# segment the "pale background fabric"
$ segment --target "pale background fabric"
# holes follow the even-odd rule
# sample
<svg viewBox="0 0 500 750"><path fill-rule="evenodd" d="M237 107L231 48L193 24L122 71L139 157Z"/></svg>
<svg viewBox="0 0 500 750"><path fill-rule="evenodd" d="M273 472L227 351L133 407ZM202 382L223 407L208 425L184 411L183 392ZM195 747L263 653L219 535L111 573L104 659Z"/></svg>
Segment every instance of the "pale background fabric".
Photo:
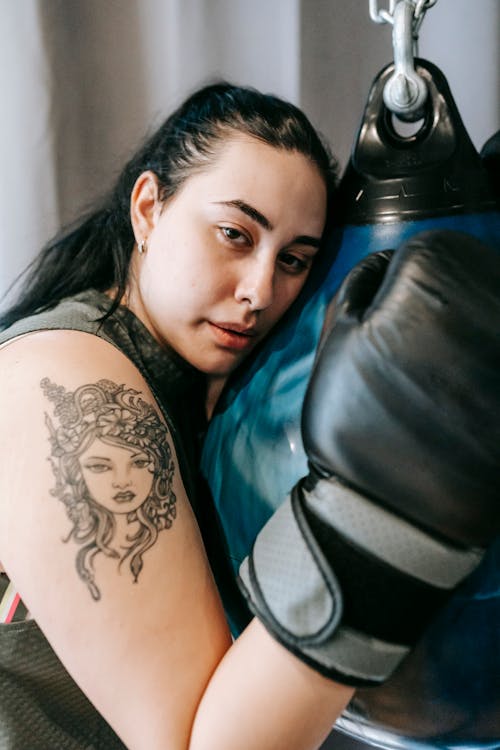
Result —
<svg viewBox="0 0 500 750"><path fill-rule="evenodd" d="M375 25L369 18L368 0L0 0L0 83L3 104L0 131L3 170L0 192L0 290L1 294L49 236L107 190L123 161L149 131L196 86L220 77L276 93L300 104L330 141L343 166L347 159L372 78L392 58L391 27ZM421 31L420 54L440 66L447 77L466 125L478 149L500 125L500 0L440 0L428 13Z"/></svg>

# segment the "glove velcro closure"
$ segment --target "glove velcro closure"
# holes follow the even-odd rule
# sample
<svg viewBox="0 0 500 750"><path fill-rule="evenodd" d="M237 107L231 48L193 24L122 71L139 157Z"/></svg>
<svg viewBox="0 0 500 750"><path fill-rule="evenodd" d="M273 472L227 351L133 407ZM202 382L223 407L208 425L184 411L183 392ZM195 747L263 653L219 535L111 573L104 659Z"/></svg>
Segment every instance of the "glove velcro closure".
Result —
<svg viewBox="0 0 500 750"><path fill-rule="evenodd" d="M252 592L259 609L263 612L285 641L300 648L324 642L337 629L342 613L342 594L333 570L311 532L303 511L299 493L295 490L277 510L258 535L251 554L240 566L240 578L245 587Z"/></svg>
<svg viewBox="0 0 500 750"><path fill-rule="evenodd" d="M456 549L438 540L384 509L333 478L321 479L309 493L298 485L260 533L250 555L240 567L240 583L253 611L280 642L320 672L336 680L354 685L377 684L387 679L405 655L435 608L441 604L458 582L479 563L480 551ZM416 629L412 623L413 613L419 613ZM405 611L408 601L412 607L410 612Z"/></svg>

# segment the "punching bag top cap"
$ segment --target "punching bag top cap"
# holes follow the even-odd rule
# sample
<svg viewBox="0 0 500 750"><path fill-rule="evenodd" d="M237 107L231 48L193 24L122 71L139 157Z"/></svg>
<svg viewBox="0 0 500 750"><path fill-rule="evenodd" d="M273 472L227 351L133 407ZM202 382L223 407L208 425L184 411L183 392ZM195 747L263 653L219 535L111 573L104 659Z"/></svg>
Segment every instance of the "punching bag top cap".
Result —
<svg viewBox="0 0 500 750"><path fill-rule="evenodd" d="M405 221L448 214L494 210L495 202L483 164L464 126L445 77L437 67L425 60L415 59L416 70L425 81L428 88L428 97L422 113L422 122L417 132L408 137L401 136L394 127L392 114L386 107L383 100L383 92L386 81L394 71L394 63L385 67L374 79L351 156L339 186L338 197L340 208L338 215L343 224L358 224Z"/></svg>

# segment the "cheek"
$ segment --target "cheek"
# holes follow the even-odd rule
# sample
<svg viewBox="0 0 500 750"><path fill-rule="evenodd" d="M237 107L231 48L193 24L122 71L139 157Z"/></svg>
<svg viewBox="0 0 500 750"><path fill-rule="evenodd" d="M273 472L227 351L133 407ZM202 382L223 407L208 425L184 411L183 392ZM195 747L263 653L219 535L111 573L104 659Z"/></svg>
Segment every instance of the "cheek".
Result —
<svg viewBox="0 0 500 750"><path fill-rule="evenodd" d="M297 277L288 277L279 281L276 287L275 296L275 304L273 305L275 317L279 319L296 300L303 288L307 279L307 275Z"/></svg>
<svg viewBox="0 0 500 750"><path fill-rule="evenodd" d="M96 499L109 491L110 480L105 473L99 474L83 470L82 474L90 495L95 499Z"/></svg>
<svg viewBox="0 0 500 750"><path fill-rule="evenodd" d="M218 283L215 271L211 265L199 263L196 258L184 256L179 253L174 256L168 264L151 264L144 280L143 290L146 294L146 299L153 299L164 306L176 309L194 305L198 301L208 296L208 292Z"/></svg>
<svg viewBox="0 0 500 750"><path fill-rule="evenodd" d="M140 469L134 469L132 475L132 480L136 487L143 493L147 495L150 493L153 484L154 474L150 470L146 468Z"/></svg>

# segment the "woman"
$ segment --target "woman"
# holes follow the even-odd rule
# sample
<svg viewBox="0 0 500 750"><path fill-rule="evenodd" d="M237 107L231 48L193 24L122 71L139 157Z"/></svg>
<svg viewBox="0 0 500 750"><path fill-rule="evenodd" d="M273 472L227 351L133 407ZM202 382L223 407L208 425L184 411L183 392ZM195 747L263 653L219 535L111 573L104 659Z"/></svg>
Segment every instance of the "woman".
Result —
<svg viewBox="0 0 500 750"><path fill-rule="evenodd" d="M0 560L4 569L1 592L17 592L31 615L0 626L0 747L5 748L93 748L246 749L318 747L353 691L322 677L279 646L256 620L233 645L196 520L198 439L204 427L204 406L230 372L259 344L300 293L320 246L334 173L329 155L304 115L293 106L251 90L220 84L201 89L182 105L127 165L104 207L47 246L34 265L19 301L3 315L0 360L3 462L0 483Z"/></svg>

